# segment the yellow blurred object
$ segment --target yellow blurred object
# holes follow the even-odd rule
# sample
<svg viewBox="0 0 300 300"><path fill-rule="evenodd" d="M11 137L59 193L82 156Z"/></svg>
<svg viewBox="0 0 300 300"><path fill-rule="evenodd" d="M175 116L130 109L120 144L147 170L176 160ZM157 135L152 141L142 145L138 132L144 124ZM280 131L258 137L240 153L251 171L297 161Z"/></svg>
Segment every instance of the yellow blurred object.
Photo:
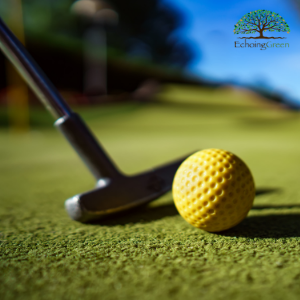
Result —
<svg viewBox="0 0 300 300"><path fill-rule="evenodd" d="M27 132L29 129L29 118L28 95L28 89L26 85L23 80L15 69L10 62L7 61L6 66L6 70L8 87L6 96L8 105L10 124L11 131L18 133ZM8 19L8 23L10 28L21 42L25 45L25 40L23 24L22 5L22 0L10 0L10 15Z"/></svg>
<svg viewBox="0 0 300 300"><path fill-rule="evenodd" d="M198 152L187 158L178 169L175 175L173 185L173 198L178 211L185 220L195 227L211 232L216 232L228 229L240 223L247 215L253 204L255 193L255 184L251 172L245 163L235 155L228 151L216 149L207 149Z"/></svg>

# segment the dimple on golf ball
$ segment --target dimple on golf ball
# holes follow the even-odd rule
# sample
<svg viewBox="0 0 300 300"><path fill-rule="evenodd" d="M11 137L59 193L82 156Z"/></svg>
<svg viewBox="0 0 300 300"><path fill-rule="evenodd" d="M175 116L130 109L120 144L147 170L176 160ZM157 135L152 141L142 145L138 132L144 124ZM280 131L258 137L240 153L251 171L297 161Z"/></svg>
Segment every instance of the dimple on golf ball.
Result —
<svg viewBox="0 0 300 300"><path fill-rule="evenodd" d="M252 206L255 195L255 186L253 177L248 167L242 160L232 153L228 151L216 149L207 149L195 153L186 159L179 167L175 175L173 183L173 196L176 207L182 217L192 225L201 229L211 232L216 232L228 229L240 223L247 215Z"/></svg>

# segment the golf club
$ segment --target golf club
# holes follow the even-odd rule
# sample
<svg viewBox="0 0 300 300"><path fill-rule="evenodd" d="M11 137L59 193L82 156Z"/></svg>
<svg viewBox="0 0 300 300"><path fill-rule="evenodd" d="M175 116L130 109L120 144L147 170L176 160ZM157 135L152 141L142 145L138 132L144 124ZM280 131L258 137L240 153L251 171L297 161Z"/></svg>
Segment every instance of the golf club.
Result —
<svg viewBox="0 0 300 300"><path fill-rule="evenodd" d="M0 48L4 54L13 64L30 87L56 120L54 124L62 133L79 155L97 181L96 188L85 193L79 194L65 201L65 205L67 212L72 219L82 222L86 222L136 207L156 199L170 190L172 186L173 178L178 167L187 156L179 159L170 163L133 176L127 176L121 173L103 149L81 118L77 114L73 112L54 86L37 65L24 47L0 18Z"/></svg>

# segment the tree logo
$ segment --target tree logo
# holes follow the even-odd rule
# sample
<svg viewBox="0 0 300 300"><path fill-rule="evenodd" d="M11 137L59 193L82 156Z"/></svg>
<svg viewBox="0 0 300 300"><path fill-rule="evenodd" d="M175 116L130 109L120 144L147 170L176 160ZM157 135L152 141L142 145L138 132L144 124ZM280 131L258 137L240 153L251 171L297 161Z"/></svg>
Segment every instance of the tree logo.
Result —
<svg viewBox="0 0 300 300"><path fill-rule="evenodd" d="M238 37L241 39L285 39L285 37L270 37L264 36L264 32L268 31L273 32L285 32L290 33L290 29L289 26L282 17L278 14L271 11L265 10L257 10L249 13L243 16L234 26L234 31L233 29L234 34L251 34L258 33L260 36L242 37Z"/></svg>

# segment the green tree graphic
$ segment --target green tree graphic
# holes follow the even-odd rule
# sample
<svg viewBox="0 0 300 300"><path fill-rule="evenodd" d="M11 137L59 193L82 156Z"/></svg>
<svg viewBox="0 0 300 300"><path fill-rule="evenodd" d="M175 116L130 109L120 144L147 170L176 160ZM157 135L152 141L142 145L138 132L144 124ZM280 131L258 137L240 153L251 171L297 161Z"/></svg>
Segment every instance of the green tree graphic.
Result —
<svg viewBox="0 0 300 300"><path fill-rule="evenodd" d="M234 26L234 34L246 34L259 33L259 36L253 37L242 37L240 38L268 39L279 39L284 37L266 37L262 34L267 31L274 32L285 32L290 33L290 29L288 25L282 17L278 14L271 11L265 10L257 10L249 13L243 16Z"/></svg>

